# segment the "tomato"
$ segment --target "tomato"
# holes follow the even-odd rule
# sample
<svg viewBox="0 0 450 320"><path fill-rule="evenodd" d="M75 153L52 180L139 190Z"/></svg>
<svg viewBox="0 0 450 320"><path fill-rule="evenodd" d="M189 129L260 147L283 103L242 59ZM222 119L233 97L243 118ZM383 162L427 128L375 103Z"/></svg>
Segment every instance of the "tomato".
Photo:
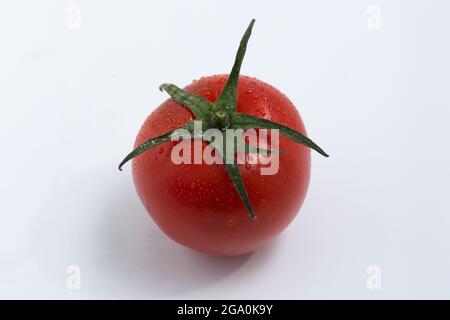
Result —
<svg viewBox="0 0 450 320"><path fill-rule="evenodd" d="M215 255L239 255L251 252L271 240L286 228L298 212L305 198L310 176L310 148L325 156L329 156L306 135L305 127L299 114L288 98L275 88L257 79L239 75L241 66L254 23L253 19L241 41L232 70L229 75L218 75L202 78L183 89L171 84L164 84L159 87L172 97L157 108L144 122L135 142L135 149L119 164L119 169L128 161L133 159L133 177L138 194L149 214L160 228L170 237L179 243L196 250ZM248 142L252 148L236 147L233 143L245 136L229 137L228 132L236 133L251 128L260 139L266 129L275 130L269 132L270 142L264 144L264 139ZM177 163L173 157L181 145L191 154L197 154L197 144L200 148L200 163ZM207 163L202 155L209 149L218 152L223 163ZM253 159L263 159L278 160L271 174L264 174L267 165ZM189 134L183 141L174 141L172 137L179 137L180 128ZM206 133L211 129L220 134L218 142ZM199 122L203 134L196 134L196 126ZM270 156L264 154L259 148L270 150ZM277 147L276 142L277 132L281 133Z"/></svg>
<svg viewBox="0 0 450 320"><path fill-rule="evenodd" d="M160 228L170 237L179 243L197 250L216 255L237 255L251 252L276 236L291 222L299 210L305 197L310 176L310 149L285 137L280 135L279 149L284 153L279 156L279 167L277 175L260 175L261 164L242 164L238 166L251 203L257 215L257 220L249 220L245 207L235 190L224 166L219 164L189 164L175 165L171 160L171 151L176 142L168 142L149 150L133 160L133 176L138 194L149 214ZM240 76L238 86L238 111L264 118L286 125L306 135L301 117L294 106L285 95L270 85L250 77ZM145 121L136 139L136 147L145 141L174 129L194 119L193 113L173 99L169 99L156 109ZM212 102L216 101L223 88L228 76L220 75L203 78L186 87L185 91L201 96Z"/></svg>

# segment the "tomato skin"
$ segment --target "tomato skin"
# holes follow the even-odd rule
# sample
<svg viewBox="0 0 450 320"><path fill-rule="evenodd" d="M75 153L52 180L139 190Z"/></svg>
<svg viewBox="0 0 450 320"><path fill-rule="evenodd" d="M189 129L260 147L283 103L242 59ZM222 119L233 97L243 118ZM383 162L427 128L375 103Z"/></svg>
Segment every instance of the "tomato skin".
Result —
<svg viewBox="0 0 450 320"><path fill-rule="evenodd" d="M257 219L251 220L243 203L233 186L224 165L188 164L175 165L171 160L171 151L176 142L168 142L149 150L132 160L133 179L139 196L149 214L163 231L175 241L190 248L210 254L228 256L245 254L253 251L275 237L285 229L297 214L305 198L310 178L310 149L280 135L279 149L285 153L279 155L279 169L276 175L260 175L261 164L244 164L238 166ZM302 119L294 106L285 95L273 87L254 78L240 76L238 88L238 111L268 119L288 126L306 135ZM146 119L136 139L135 147L147 140L175 129L195 118L189 110L170 98L162 104ZM195 81L183 90L203 97L214 103L222 91L228 75L215 75Z"/></svg>

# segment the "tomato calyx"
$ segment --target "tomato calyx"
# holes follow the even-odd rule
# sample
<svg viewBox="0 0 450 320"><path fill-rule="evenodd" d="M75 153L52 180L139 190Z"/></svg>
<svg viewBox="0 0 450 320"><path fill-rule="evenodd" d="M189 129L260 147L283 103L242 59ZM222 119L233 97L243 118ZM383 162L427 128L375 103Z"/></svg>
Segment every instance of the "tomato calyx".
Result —
<svg viewBox="0 0 450 320"><path fill-rule="evenodd" d="M217 111L212 114L211 119L210 126L211 128L215 128L220 130L224 130L229 128L230 124L230 117L228 113L224 111Z"/></svg>
<svg viewBox="0 0 450 320"><path fill-rule="evenodd" d="M255 20L253 18L242 38L238 49L233 67L224 88L216 102L212 103L202 97L189 93L172 84L162 84L159 89L168 93L170 97L190 110L194 115L196 119L174 130L157 137L148 140L137 147L126 156L119 165L119 171L125 163L146 151L158 145L171 140L179 133L179 129L184 129L191 133L194 139L200 139L214 146L213 141L204 136L195 136L194 121L201 121L203 130L216 129L223 131L227 129L241 130L252 129L276 129L284 136L296 142L304 145L316 151L327 158L328 154L310 139L298 131L278 123L251 115L237 112L237 90L240 71ZM233 156L231 160L226 151L229 141L225 138L219 151L224 159L224 164L231 179L233 186L243 202L251 219L257 219L249 199L234 156L237 152L258 153L282 153L275 150L267 150L257 147L253 147L246 143L243 148L241 144L233 145Z"/></svg>

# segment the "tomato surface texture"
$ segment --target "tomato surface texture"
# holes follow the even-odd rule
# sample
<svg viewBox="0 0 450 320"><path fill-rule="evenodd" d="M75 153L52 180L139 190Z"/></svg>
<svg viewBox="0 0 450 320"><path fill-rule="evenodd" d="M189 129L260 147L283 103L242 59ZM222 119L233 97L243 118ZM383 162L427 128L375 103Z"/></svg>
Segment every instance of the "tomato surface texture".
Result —
<svg viewBox="0 0 450 320"><path fill-rule="evenodd" d="M214 255L239 255L251 252L268 242L283 231L298 213L306 194L310 176L310 149L281 135L279 141L279 168L275 175L261 175L261 164L251 164L246 156L246 163L238 165L250 201L257 216L255 220L249 219L245 206L234 188L224 165L218 164L174 164L171 158L171 152L174 145L181 142L167 142L153 148L133 159L132 169L134 182L140 198L149 214L160 228L175 241L190 248ZM273 121L285 125L306 135L305 127L297 110L287 97L275 88L254 78L239 76L237 111ZM168 99L148 116L141 128L135 142L135 147L150 139L175 129L195 118L194 114L181 104L172 99ZM222 91L227 80L228 75L218 75L202 78L185 87L184 91L203 97L214 104Z"/></svg>

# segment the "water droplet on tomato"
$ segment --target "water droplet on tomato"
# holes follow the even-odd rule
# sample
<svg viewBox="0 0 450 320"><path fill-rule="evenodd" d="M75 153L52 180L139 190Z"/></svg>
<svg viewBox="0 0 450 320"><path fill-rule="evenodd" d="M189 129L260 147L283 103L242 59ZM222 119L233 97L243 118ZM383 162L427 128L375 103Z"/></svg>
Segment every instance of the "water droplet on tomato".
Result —
<svg viewBox="0 0 450 320"><path fill-rule="evenodd" d="M265 109L261 107L257 109L257 113L261 116L263 117L266 116L266 111L264 110Z"/></svg>

